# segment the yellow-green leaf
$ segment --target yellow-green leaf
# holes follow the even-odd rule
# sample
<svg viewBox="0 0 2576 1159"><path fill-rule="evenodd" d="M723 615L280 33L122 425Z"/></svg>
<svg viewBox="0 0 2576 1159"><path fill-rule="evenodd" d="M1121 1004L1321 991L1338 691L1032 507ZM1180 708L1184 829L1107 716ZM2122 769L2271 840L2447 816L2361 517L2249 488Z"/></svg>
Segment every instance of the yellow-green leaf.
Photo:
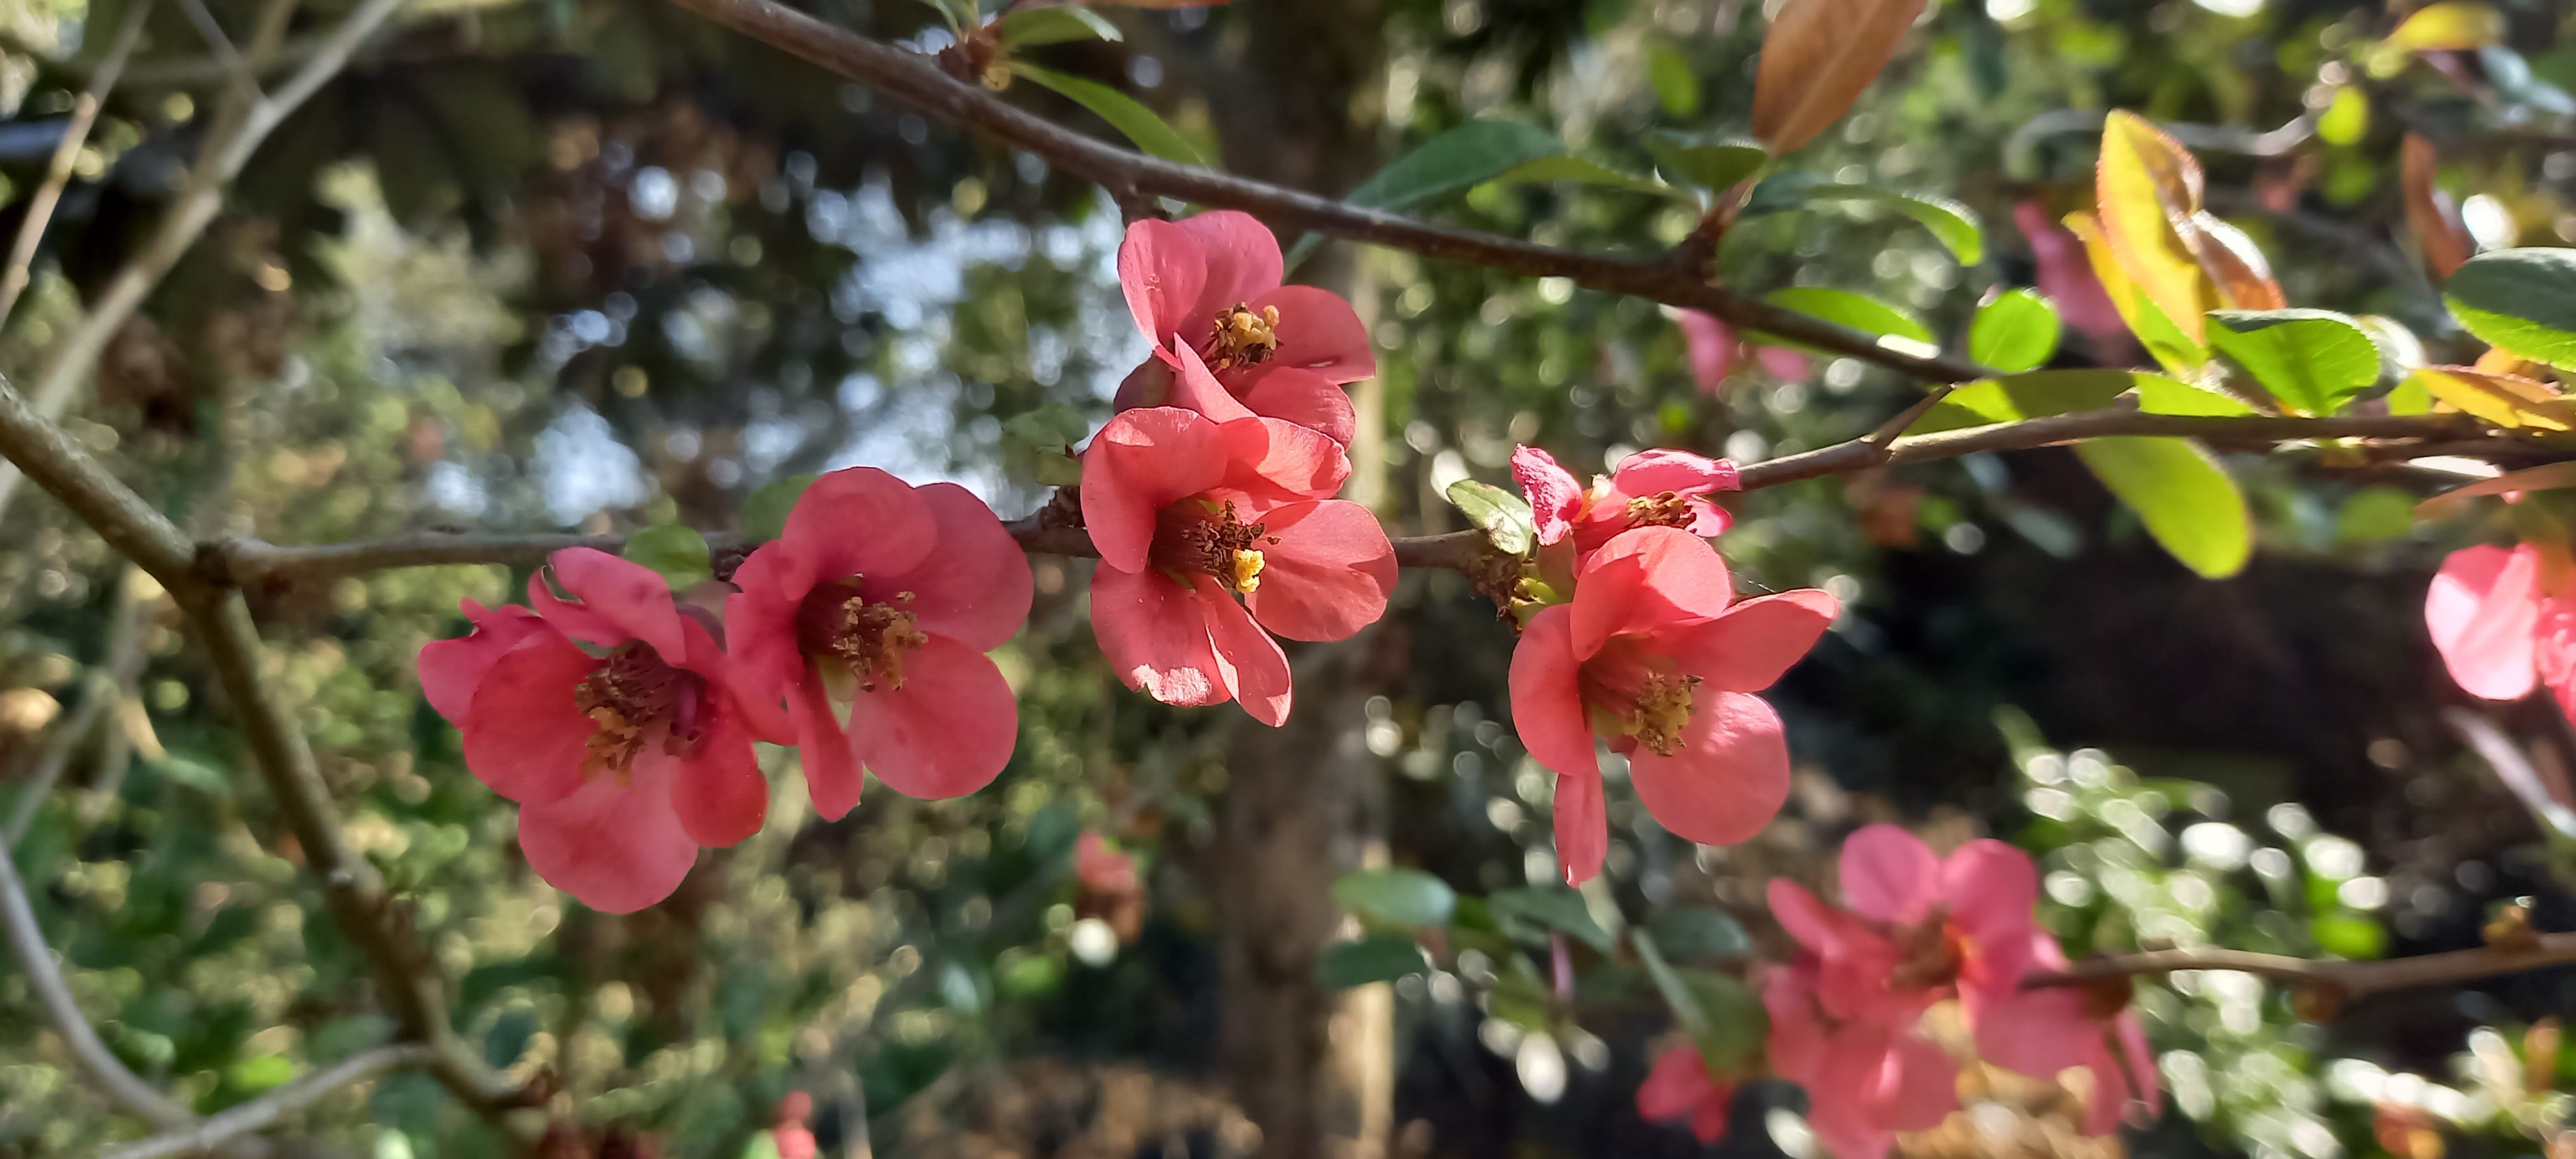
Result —
<svg viewBox="0 0 2576 1159"><path fill-rule="evenodd" d="M2203 181L2197 161L2177 142L2144 118L2121 109L2106 119L2096 177L2100 235L2128 280L2194 343L2203 342L2202 318L2206 311L2218 305L2216 286L2202 267L2191 239L2181 232L2200 209Z"/></svg>
<svg viewBox="0 0 2576 1159"><path fill-rule="evenodd" d="M2224 578L2240 572L2250 557L2252 541L2250 516L2240 489L2206 450L2188 439L2151 437L2120 437L2089 440L2074 447L2079 457L2117 498L2136 512L2153 538L2186 567L2207 578Z"/></svg>
<svg viewBox="0 0 2576 1159"><path fill-rule="evenodd" d="M2408 381L2420 385L2433 397L2494 426L2555 431L2576 430L2576 405L2545 383L2515 375L2491 373L2461 366L2436 366L2417 369Z"/></svg>
<svg viewBox="0 0 2576 1159"><path fill-rule="evenodd" d="M2062 324L2053 305L2043 296L2030 289L2012 289L1995 294L1979 307L1969 327L1969 356L1972 362L2013 375L2036 369L2056 353L2062 334Z"/></svg>
<svg viewBox="0 0 2576 1159"><path fill-rule="evenodd" d="M2401 52L2451 51L2473 50L2501 42L2507 26L2501 12L2487 4L2457 0L2446 0L2416 10L2381 43L2385 49Z"/></svg>

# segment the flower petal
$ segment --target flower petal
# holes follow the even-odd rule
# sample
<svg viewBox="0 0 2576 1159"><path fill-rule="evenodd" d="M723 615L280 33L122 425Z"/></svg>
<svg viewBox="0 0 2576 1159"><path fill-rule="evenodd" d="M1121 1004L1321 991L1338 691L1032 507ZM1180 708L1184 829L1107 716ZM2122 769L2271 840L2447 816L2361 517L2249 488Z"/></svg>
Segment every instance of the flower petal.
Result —
<svg viewBox="0 0 2576 1159"><path fill-rule="evenodd" d="M1651 815L1669 831L1699 844L1730 844L1749 839L1767 825L1786 801L1790 778L1789 757L1780 719L1766 702L1745 693L1702 691L1676 751L1668 757L1641 746L1630 753L1632 782Z"/></svg>
<svg viewBox="0 0 2576 1159"><path fill-rule="evenodd" d="M1971 1008L1971 1024L1980 1060L2038 1079L2052 1080L2063 1070L2083 1064L2097 1052L2102 1028L2083 1013L2084 994L2079 988L2055 987L2021 990L2016 986L1979 995Z"/></svg>
<svg viewBox="0 0 2576 1159"><path fill-rule="evenodd" d="M1671 449L1649 449L1632 454L1621 460L1612 473L1613 482L1620 491L1631 497L1646 497L1669 491L1678 494L1704 494L1711 491L1734 491L1740 489L1740 476L1736 465L1728 460L1714 460L1686 451Z"/></svg>
<svg viewBox="0 0 2576 1159"><path fill-rule="evenodd" d="M1847 906L1854 912L1871 920L1905 926L1921 921L1940 898L1942 861L1919 838L1899 827L1883 823L1864 826L1846 838L1838 860L1839 883Z"/></svg>
<svg viewBox="0 0 2576 1159"><path fill-rule="evenodd" d="M870 467L852 467L824 474L806 489L789 513L781 538L796 543L818 580L834 580L850 576L900 573L919 565L939 539L939 523L913 487L885 471Z"/></svg>
<svg viewBox="0 0 2576 1159"><path fill-rule="evenodd" d="M1117 266L1123 293L1140 331L1158 347L1191 322L1206 285L1208 263L1203 245L1191 230L1170 222L1146 218L1130 224L1118 253ZM1199 317L1198 324L1203 329L1209 321Z"/></svg>
<svg viewBox="0 0 2576 1159"><path fill-rule="evenodd" d="M658 752L639 758L631 785L609 775L592 779L574 794L549 804L522 806L518 835L523 855L542 878L596 910L607 913L632 913L665 899L676 889L696 860L699 847L683 829L671 805L668 791L676 760Z"/></svg>
<svg viewBox="0 0 2576 1159"><path fill-rule="evenodd" d="M1212 575L1193 576L1198 607L1204 617L1216 674L1221 684L1253 719L1276 728L1284 724L1293 699L1293 679L1286 657L1276 642Z"/></svg>
<svg viewBox="0 0 2576 1159"><path fill-rule="evenodd" d="M1595 737L1580 696L1579 669L1571 643L1572 610L1564 604L1543 609L1530 621L1514 648L1509 675L1512 721L1522 745L1537 762L1562 776L1578 776L1598 780L1599 768Z"/></svg>
<svg viewBox="0 0 2576 1159"><path fill-rule="evenodd" d="M683 829L693 843L703 846L730 846L756 833L764 822L770 785L759 767L746 724L732 713L719 710L712 716L698 751L679 761L670 790L670 803Z"/></svg>
<svg viewBox="0 0 2576 1159"><path fill-rule="evenodd" d="M1589 660L1612 636L1660 634L1715 618L1726 611L1733 594L1725 563L1707 542L1675 528L1652 526L1628 530L1612 538L1585 561L1573 602L1573 638L1576 654Z"/></svg>
<svg viewBox="0 0 2576 1159"><path fill-rule="evenodd" d="M461 724L470 706L475 687L496 661L534 634L547 630L545 622L530 609L514 604L488 610L476 600L466 599L459 606L473 627L465 637L429 642L422 647L418 660L418 674L423 693L435 711L450 722Z"/></svg>
<svg viewBox="0 0 2576 1159"><path fill-rule="evenodd" d="M1640 1116L1651 1121L1672 1119L1695 1111L1700 1103L1717 1090L1696 1047L1686 1042L1665 1050L1656 1060L1637 1091L1636 1104Z"/></svg>
<svg viewBox="0 0 2576 1159"><path fill-rule="evenodd" d="M833 708L820 676L812 675L790 687L786 706L794 725L802 769L817 816L826 821L835 821L846 815L859 801L863 783L857 756Z"/></svg>
<svg viewBox="0 0 2576 1159"><path fill-rule="evenodd" d="M1343 389L1325 377L1302 369L1284 367L1265 371L1241 394L1242 403L1255 415L1283 420L1317 431L1345 448L1354 436L1356 424L1355 412L1351 399Z"/></svg>
<svg viewBox="0 0 2576 1159"><path fill-rule="evenodd" d="M1705 687L1732 692L1755 692L1769 687L1806 656L1839 613L1839 601L1829 593L1811 587L1758 597L1733 604L1715 618L1657 635L1656 645L1672 654L1684 671L1702 678Z"/></svg>
<svg viewBox="0 0 2576 1159"><path fill-rule="evenodd" d="M575 690L600 663L559 634L550 631L532 637L493 664L477 687L461 726L463 755L471 773L501 796L522 803L544 803L570 795L583 785L587 743L600 727L579 709Z"/></svg>
<svg viewBox="0 0 2576 1159"><path fill-rule="evenodd" d="M1841 947L1843 926L1834 911L1804 887L1787 878L1773 877L1766 882L1766 905L1775 919L1804 951L1821 956L1833 956Z"/></svg>
<svg viewBox="0 0 2576 1159"><path fill-rule="evenodd" d="M1325 498L1332 495L1351 472L1344 448L1320 432L1277 418L1253 418L1222 424L1228 463L1222 487L1261 505Z"/></svg>
<svg viewBox="0 0 2576 1159"><path fill-rule="evenodd" d="M1186 332L1191 343L1203 341L1216 313L1234 305L1256 303L1266 294L1280 287L1284 274L1284 257L1274 234L1256 218L1237 210L1215 210L1194 215L1171 224L1197 242L1205 271L1202 288L1196 297L1192 319L1201 321L1200 329Z"/></svg>
<svg viewBox="0 0 2576 1159"><path fill-rule="evenodd" d="M552 553L547 571L577 603L566 603L545 586L542 574L531 578L531 603L541 615L566 634L603 647L612 647L640 638L673 664L686 656L686 646L668 581L651 569L595 549L577 546Z"/></svg>
<svg viewBox="0 0 2576 1159"><path fill-rule="evenodd" d="M1584 514L1585 500L1582 484L1546 452L1535 447L1517 446L1511 458L1512 471L1532 508L1538 542L1552 545L1571 534L1573 522Z"/></svg>
<svg viewBox="0 0 2576 1159"><path fill-rule="evenodd" d="M1117 411L1167 405L1174 383L1174 365L1164 355L1164 350L1159 345L1155 352L1123 379L1113 398L1113 409Z"/></svg>
<svg viewBox="0 0 2576 1159"><path fill-rule="evenodd" d="M1007 643L1026 621L1032 601L1032 576L1026 555L990 508L962 486L945 482L923 485L916 492L938 526L936 547L916 566L879 584L871 576L869 588L885 587L885 597L898 599L900 608L914 615L919 631L952 639L981 653ZM913 593L911 600L899 600L903 592Z"/></svg>
<svg viewBox="0 0 2576 1159"><path fill-rule="evenodd" d="M1339 499L1277 506L1262 514L1260 521L1271 541L1260 546L1265 562L1258 585L1244 600L1253 616L1266 629L1291 639L1313 641L1344 640L1383 616L1399 574L1392 547L1375 515L1359 504Z"/></svg>
<svg viewBox="0 0 2576 1159"><path fill-rule="evenodd" d="M1157 355L1174 369L1174 377L1162 404L1192 411L1220 423L1253 417L1254 412L1221 384L1196 351L1175 336L1171 345L1157 351Z"/></svg>
<svg viewBox="0 0 2576 1159"><path fill-rule="evenodd" d="M1227 476L1227 446L1221 426L1194 412L1176 407L1147 407L1117 413L1094 438L1083 456L1083 483L1080 494L1085 523L1105 565L1125 572L1145 568L1159 511L1175 501L1210 490Z"/></svg>
<svg viewBox="0 0 2576 1159"><path fill-rule="evenodd" d="M1561 876L1569 886L1578 886L1597 875L1605 860L1607 845L1606 805L1603 782L1598 774L1578 772L1558 775L1553 802L1554 828Z"/></svg>
<svg viewBox="0 0 2576 1159"><path fill-rule="evenodd" d="M809 595L817 580L796 543L780 539L760 546L738 566L732 581L740 589L726 598L724 618L730 645L724 657L729 687L736 701L751 718L751 729L763 739L782 744L794 743L798 731L781 706L798 683L813 678L811 666L802 654L795 623L803 600Z"/></svg>
<svg viewBox="0 0 2576 1159"><path fill-rule="evenodd" d="M1162 703L1179 706L1199 706L1225 702L1232 694L1219 682L1205 618L1197 594L1158 570L1122 571L1104 561L1094 570L1090 592L1090 611L1094 637L1111 668L1128 687L1143 691Z"/></svg>
<svg viewBox="0 0 2576 1159"><path fill-rule="evenodd" d="M2425 614L2428 630L2452 677L2465 691L2488 700L2516 700L2529 693L2536 682L2534 639L2539 603L2539 554L2528 546L2509 551L2495 546L2477 546L2450 553L2428 589Z"/></svg>
<svg viewBox="0 0 2576 1159"><path fill-rule="evenodd" d="M2018 973L2027 968L2029 941L2034 928L2034 909L2038 896L2038 875L2029 854L1993 838L1969 841L1941 860L1936 889L1948 908L1950 925L1971 940L1979 954Z"/></svg>
<svg viewBox="0 0 2576 1159"><path fill-rule="evenodd" d="M890 788L911 798L937 799L967 795L989 784L1008 763L1019 735L1016 698L994 662L980 650L939 635L930 635L924 645L907 656L903 685L859 692L851 705L848 729L853 749L868 770Z"/></svg>
<svg viewBox="0 0 2576 1159"><path fill-rule="evenodd" d="M1279 345L1274 357L1255 374L1270 372L1271 366L1313 372L1336 384L1369 378L1377 372L1370 337L1354 307L1339 295L1314 286L1283 286L1250 302L1256 310L1266 306L1278 307L1281 319L1276 331Z"/></svg>
<svg viewBox="0 0 2576 1159"><path fill-rule="evenodd" d="M1885 1128L1901 1131L1926 1130L1936 1126L1959 1106L1957 1089L1958 1065L1936 1042L1911 1033L1897 1035L1887 1053L1873 1114Z"/></svg>

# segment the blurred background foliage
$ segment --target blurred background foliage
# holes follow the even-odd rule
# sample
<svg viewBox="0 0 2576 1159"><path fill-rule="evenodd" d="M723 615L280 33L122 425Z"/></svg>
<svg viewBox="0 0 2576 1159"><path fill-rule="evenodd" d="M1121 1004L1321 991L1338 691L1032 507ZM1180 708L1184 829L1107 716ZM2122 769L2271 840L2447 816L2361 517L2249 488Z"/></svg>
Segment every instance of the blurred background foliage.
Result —
<svg viewBox="0 0 2576 1159"><path fill-rule="evenodd" d="M536 880L514 850L512 811L472 779L410 671L420 643L461 630L457 599L508 600L527 578L485 567L402 571L257 594L279 674L367 853L402 892L455 986L457 1027L496 1065L559 1090L552 1111L676 1156L759 1155L782 1095L811 1092L817 1140L832 1155L1238 1155L1684 1154L1687 1133L1638 1122L1629 1096L1671 1023L1627 931L1652 928L1675 960L1722 973L1785 945L1757 902L1767 876L1820 878L1850 827L1895 818L1948 844L1991 831L2042 858L2049 920L2075 953L2171 943L2369 957L2474 945L2494 902L2528 895L2543 929L2576 924L2564 855L2436 716L2454 700L2416 625L2432 561L2484 528L2412 525L2408 479L2302 461L2230 460L2260 515L2257 563L2225 583L2184 572L2063 452L2046 450L1806 482L1743 496L1723 548L1745 590L1823 585L1851 611L1774 694L1802 766L1794 806L1756 843L1697 849L1660 831L1614 777L1608 873L1579 897L1553 892L1548 778L1511 740L1503 683L1511 635L1456 574L1408 573L1388 621L1351 643L1303 650L1300 720L1272 735L1227 710L1172 712L1119 689L1089 640L1085 563L1036 556L1037 611L1002 659L1023 700L1018 756L990 790L935 804L873 790L848 819L813 823L786 752L770 827L708 858L673 900L628 918L591 913ZM775 478L857 463L967 483L1010 518L1045 501L1037 466L1066 415L1094 424L1142 350L1113 278L1121 215L1095 189L650 0L421 0L259 152L209 236L111 346L73 431L195 531L309 544L427 529L735 528L746 496ZM1988 226L1973 265L1900 215L1824 205L1746 219L1718 253L1731 287L1831 286L1903 307L1952 340L1986 291L2035 279L2014 206L2082 207L2102 110L2132 107L2174 127L2209 167L2212 204L2261 243L2294 303L2398 317L2439 353L2454 343L2404 229L2398 141L2427 135L2481 245L2576 241L2576 17L2547 0L2503 4L2484 44L2409 53L2382 43L2406 12L2341 0L1946 0L1849 116L1790 162L1797 172L1955 196ZM27 495L0 536L0 815L78 996L126 1063L205 1112L242 1101L389 1033L166 599L48 499ZM1039 48L1034 60L1131 91L1238 171L1338 195L1411 146L1474 117L1547 125L1578 151L1643 171L1646 131L1741 132L1763 19L1746 0L1239 0L1224 8L1111 12L1126 41ZM1760 460L1861 434L1914 397L1910 383L1845 358L1784 380L1752 360L1704 390L1673 321L1654 304L1335 243L1296 272L1351 295L1378 338L1350 490L1405 535L1459 527L1440 494L1533 442L1584 473L1648 445ZM2564 971L2384 998L2308 1025L2281 990L2229 974L2140 988L2175 1113L2112 1144L2075 1138L2064 1091L1973 1075L1969 1111L1899 1150L1928 1154L2567 1155L2556 1015L2576 998ZM163 4L80 165L0 364L27 377L168 198L224 75L177 4ZM122 2L18 0L0 10L0 171L14 224ZM73 1155L139 1132L80 1078L15 970L0 975L0 1156ZM1615 189L1482 184L1416 211L1575 249L1651 251L1684 237L1696 213ZM495 1154L496 1136L420 1076L402 1076L325 1100L294 1126L336 1153L429 1158ZM1457 895L1419 939L1341 915L1329 886L1355 867L1427 870ZM1759 1083L1742 1096L1727 1154L1808 1154L1795 1090ZM819 0L821 18L931 50L947 42L933 9L903 0ZM2562 787L2570 737L2545 704L2496 712ZM1087 829L1139 858L1134 886L1078 880L1072 852ZM1090 132L1106 126L1024 84L1009 98ZM336 13L310 0L288 33L289 55ZM219 23L247 29L254 5L209 0ZM1412 958L1326 948L1366 933Z"/></svg>

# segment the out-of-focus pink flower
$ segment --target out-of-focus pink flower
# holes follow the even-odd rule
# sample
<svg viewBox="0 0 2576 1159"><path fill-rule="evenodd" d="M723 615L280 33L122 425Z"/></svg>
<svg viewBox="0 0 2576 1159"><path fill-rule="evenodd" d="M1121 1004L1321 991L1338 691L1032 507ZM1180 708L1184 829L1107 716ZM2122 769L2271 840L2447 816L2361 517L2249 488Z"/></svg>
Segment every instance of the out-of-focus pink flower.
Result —
<svg viewBox="0 0 2576 1159"><path fill-rule="evenodd" d="M2110 366L2132 360L2136 345L2125 322L2094 271L2082 241L2053 221L2044 205L2035 200L2023 200L2014 206L2014 219L2032 246L2035 260L2037 289L2053 302L2065 323L2088 337L2097 359Z"/></svg>
<svg viewBox="0 0 2576 1159"><path fill-rule="evenodd" d="M1766 968L1760 980L1770 1024L1766 1049L1774 1073L1802 1085L1810 1096L1809 1124L1835 1159L1884 1159L1896 1132L1930 1129L1958 1107L1956 1064L1940 1046L1911 1029L1920 1011L1900 1023L1870 1017L1836 1014L1826 995L1819 957L1803 949L1793 966ZM1783 886L1797 887L1774 879L1771 890L1776 911Z"/></svg>
<svg viewBox="0 0 2576 1159"><path fill-rule="evenodd" d="M1286 657L1272 636L1319 641L1345 639L1382 616L1397 576L1392 547L1374 516L1355 502L1328 499L1350 470L1339 445L1309 427L1252 414L1215 387L1195 352L1183 349L1179 386L1208 403L1211 413L1176 407L1135 408L1115 416L1085 451L1081 498L1085 522L1102 559L1092 578L1091 610L1096 640L1123 681L1170 705L1192 706L1236 700L1256 719L1274 726L1284 723L1293 693Z"/></svg>
<svg viewBox="0 0 2576 1159"><path fill-rule="evenodd" d="M1573 600L1538 611L1517 643L1509 675L1514 721L1531 756L1558 774L1554 810L1560 861L1568 883L1578 884L1597 873L1607 847L1605 805L1595 745L1596 736L1629 757L1632 781L1650 813L1669 830L1691 841L1714 845L1742 841L1761 829L1784 802L1790 781L1787 748L1779 716L1754 692L1768 687L1809 650L1838 612L1837 600L1810 588L1736 602L1726 566L1707 542L1677 528L1649 526L1619 534L1582 563Z"/></svg>
<svg viewBox="0 0 2576 1159"><path fill-rule="evenodd" d="M1978 1053L1984 1061L2039 1078L2052 1079L2067 1068L2084 1067L2092 1074L2083 1130L2095 1136L2114 1132L2128 1108L2137 1106L2150 1118L2161 1112L2161 1096L2154 1060L2138 1017L2129 1007L2131 989L2126 979L2112 979L2088 986L2044 987L2021 991L2012 1002L1990 1005L1984 1024L1977 1028ZM2044 931L2034 930L2025 958L2031 970L2060 972L2069 964L2055 940Z"/></svg>
<svg viewBox="0 0 2576 1159"><path fill-rule="evenodd" d="M1537 541L1545 546L1573 537L1578 556L1588 555L1617 534L1639 526L1679 527L1703 539L1723 534L1731 524L1731 515L1710 497L1714 492L1740 489L1739 469L1730 461L1710 459L1681 450L1653 449L1626 456L1608 477L1596 476L1589 491L1544 450L1520 445L1511 457L1512 470L1532 508Z"/></svg>
<svg viewBox="0 0 2576 1159"><path fill-rule="evenodd" d="M1747 347L1733 327L1715 316L1700 310L1675 310L1675 323L1684 336L1689 363L1697 386L1702 393L1713 395L1719 390ZM1783 382L1805 382L1812 374L1812 363L1806 354L1786 347L1756 344L1750 350L1765 371Z"/></svg>
<svg viewBox="0 0 2576 1159"><path fill-rule="evenodd" d="M677 608L662 577L649 569L595 550L576 548L554 553L549 570L530 580L530 609L463 605L476 630L464 638L425 645L419 665L424 692L434 708L460 727L467 768L491 789L521 805L519 836L522 852L542 878L602 912L632 912L666 898L685 877L701 846L728 846L757 831L765 816L768 786L753 756L754 716L736 694L724 654L707 626ZM548 587L548 574L571 598Z"/></svg>
<svg viewBox="0 0 2576 1159"><path fill-rule="evenodd" d="M964 795L985 786L1006 765L1017 740L1017 699L987 652L1004 644L1027 618L1033 586L1025 555L985 504L956 484L909 485L881 470L861 467L829 473L810 485L791 511L780 538L761 546L737 569L726 615L738 670L772 716L785 706L782 730L797 743L816 810L826 820L844 816L859 800L863 767L897 792L926 799Z"/></svg>
<svg viewBox="0 0 2576 1159"><path fill-rule="evenodd" d="M1078 881L1086 888L1107 893L1123 893L1135 890L1139 884L1133 855L1112 849L1098 830L1085 830L1078 839L1075 851L1075 870Z"/></svg>
<svg viewBox="0 0 2576 1159"><path fill-rule="evenodd" d="M2491 700L2516 700L2530 693L2536 684L2548 686L2565 716L2576 722L2576 564L2563 551L2524 544L2512 549L2480 545L2451 553L2428 589L2425 617L2430 635L2455 681L2472 695Z"/></svg>
<svg viewBox="0 0 2576 1159"><path fill-rule="evenodd" d="M801 1090L791 1092L781 1100L777 1113L777 1122L771 1131L773 1143L779 1159L813 1159L817 1152L817 1144L807 1122L814 1111L811 1096Z"/></svg>
<svg viewBox="0 0 2576 1159"><path fill-rule="evenodd" d="M1284 262L1275 236L1257 220L1239 211L1219 210L1176 221L1144 220L1131 224L1117 259L1121 282L1137 326L1156 347L1156 354L1127 378L1116 395L1117 408L1190 405L1171 397L1184 350L1214 372L1215 381L1253 413L1309 427L1346 446L1354 431L1354 410L1340 384L1369 377L1376 371L1366 328L1349 302L1320 288L1283 285Z"/></svg>
<svg viewBox="0 0 2576 1159"><path fill-rule="evenodd" d="M1687 1126L1701 1143L1715 1143L1726 1136L1735 1083L1711 1076L1696 1046L1686 1041L1660 1054L1637 1093L1636 1103L1640 1116L1652 1122L1687 1120Z"/></svg>

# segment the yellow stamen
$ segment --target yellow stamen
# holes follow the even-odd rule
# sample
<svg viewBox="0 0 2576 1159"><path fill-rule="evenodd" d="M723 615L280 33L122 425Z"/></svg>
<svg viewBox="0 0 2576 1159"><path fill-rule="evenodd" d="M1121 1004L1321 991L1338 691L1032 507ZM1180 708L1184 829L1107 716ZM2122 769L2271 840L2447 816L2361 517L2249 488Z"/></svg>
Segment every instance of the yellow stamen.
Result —
<svg viewBox="0 0 2576 1159"><path fill-rule="evenodd" d="M1210 368L1220 370L1266 362L1276 353L1279 343L1277 331L1281 316L1276 306L1265 306L1257 315L1248 305L1240 303L1216 315L1212 328L1209 363Z"/></svg>
<svg viewBox="0 0 2576 1159"><path fill-rule="evenodd" d="M1625 513L1629 527L1664 526L1687 528L1694 521L1686 499L1674 491L1663 491L1652 496L1630 499L1626 505Z"/></svg>
<svg viewBox="0 0 2576 1159"><path fill-rule="evenodd" d="M1260 551L1246 549L1233 551L1230 561L1231 566L1219 577L1230 589L1238 594L1249 595L1259 587L1261 573L1267 561Z"/></svg>
<svg viewBox="0 0 2576 1159"><path fill-rule="evenodd" d="M1627 732L1658 755L1669 756L1680 748L1683 732L1693 712L1696 685L1702 680L1696 676L1671 677L1660 672L1649 675L1636 696L1630 713L1624 722Z"/></svg>

